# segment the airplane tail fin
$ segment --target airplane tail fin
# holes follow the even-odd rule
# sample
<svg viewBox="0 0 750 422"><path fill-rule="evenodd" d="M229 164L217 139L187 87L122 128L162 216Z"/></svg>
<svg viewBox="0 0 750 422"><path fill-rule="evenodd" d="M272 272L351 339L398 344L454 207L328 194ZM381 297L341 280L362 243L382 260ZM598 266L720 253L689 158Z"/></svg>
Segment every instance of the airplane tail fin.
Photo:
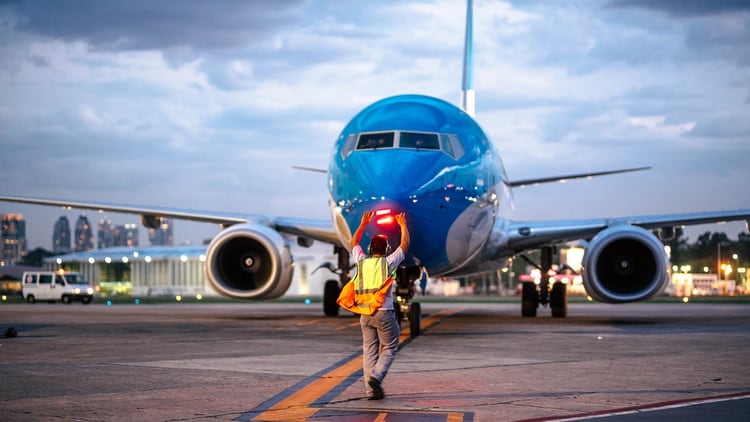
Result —
<svg viewBox="0 0 750 422"><path fill-rule="evenodd" d="M461 105L462 109L473 118L475 113L475 93L473 85L473 0L467 0L467 9L464 52L463 63L463 75L462 84Z"/></svg>

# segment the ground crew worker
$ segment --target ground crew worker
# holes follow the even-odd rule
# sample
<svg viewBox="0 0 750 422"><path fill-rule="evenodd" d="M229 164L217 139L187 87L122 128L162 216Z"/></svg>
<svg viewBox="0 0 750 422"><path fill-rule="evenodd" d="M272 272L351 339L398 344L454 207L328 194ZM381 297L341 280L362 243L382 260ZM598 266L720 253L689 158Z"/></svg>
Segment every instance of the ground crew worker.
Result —
<svg viewBox="0 0 750 422"><path fill-rule="evenodd" d="M385 293L382 303L372 315L361 313L360 322L363 339L363 367L367 400L382 400L385 396L382 384L389 368L394 360L399 344L400 327L394 310L392 277L400 263L404 260L410 241L404 213L396 215L396 222L400 225L401 237L399 247L391 253L387 236L383 234L375 235L371 240L367 255L363 252L360 243L366 227L373 218L374 212L365 212L359 226L353 235L351 243L352 253L358 268L357 281L362 283L361 289L358 293L355 286L355 297L366 302L372 298L371 294L391 278L390 286Z"/></svg>

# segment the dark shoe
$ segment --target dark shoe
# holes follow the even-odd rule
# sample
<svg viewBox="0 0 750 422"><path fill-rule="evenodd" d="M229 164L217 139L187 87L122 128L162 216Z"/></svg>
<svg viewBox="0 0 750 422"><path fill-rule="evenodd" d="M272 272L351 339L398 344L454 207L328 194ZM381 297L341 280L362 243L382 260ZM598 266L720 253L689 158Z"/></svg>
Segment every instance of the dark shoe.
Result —
<svg viewBox="0 0 750 422"><path fill-rule="evenodd" d="M382 400L385 396L384 392L381 385L380 381L374 378L370 378L368 381L368 385L372 388L373 394L367 397L368 400Z"/></svg>

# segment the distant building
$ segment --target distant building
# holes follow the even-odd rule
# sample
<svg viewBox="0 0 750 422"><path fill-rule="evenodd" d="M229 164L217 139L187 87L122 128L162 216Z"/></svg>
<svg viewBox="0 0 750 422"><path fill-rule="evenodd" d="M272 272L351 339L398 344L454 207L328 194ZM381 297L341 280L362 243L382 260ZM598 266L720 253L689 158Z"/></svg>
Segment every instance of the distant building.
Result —
<svg viewBox="0 0 750 422"><path fill-rule="evenodd" d="M173 294L189 294L218 295L208 284L205 273L206 251L205 246L158 246L154 247L118 247L92 251L74 253L43 259L44 267L49 270L64 268L69 271L80 272L94 287L109 283L129 283L131 292L135 296L147 296ZM322 243L317 243L309 248L302 248L294 244L290 245L295 258L295 268L291 285L285 296L290 297L322 296L326 280L338 278L335 274L327 271L315 271L322 262L336 262L336 256L331 253L332 248Z"/></svg>
<svg viewBox="0 0 750 422"><path fill-rule="evenodd" d="M53 248L52 252L55 254L66 254L71 252L71 234L70 225L67 216L61 216L54 225L52 238L53 242Z"/></svg>
<svg viewBox="0 0 750 422"><path fill-rule="evenodd" d="M735 280L720 280L717 274L709 273L673 273L670 286L667 289L667 293L674 296L680 296L684 297L695 296L711 296L718 295L722 296L735 294L737 286Z"/></svg>
<svg viewBox="0 0 750 422"><path fill-rule="evenodd" d="M174 242L173 235L173 221L166 218L162 220L160 227L153 229L149 229L149 241L151 246L172 246Z"/></svg>
<svg viewBox="0 0 750 422"><path fill-rule="evenodd" d="M23 260L26 254L26 246L25 221L22 214L4 214L0 223L0 241L2 244L2 249L0 252L0 266L12 265Z"/></svg>
<svg viewBox="0 0 750 422"><path fill-rule="evenodd" d="M114 245L114 237L113 239L114 226L111 220L101 219L98 224L97 231L97 249L103 249L115 246Z"/></svg>
<svg viewBox="0 0 750 422"><path fill-rule="evenodd" d="M75 234L73 251L77 252L90 251L94 249L94 240L92 228L85 214L81 214L78 219L75 228Z"/></svg>
<svg viewBox="0 0 750 422"><path fill-rule="evenodd" d="M116 247L135 247L139 246L139 241L138 228L136 224L114 225L111 220L103 219L99 221L97 229L97 249L104 249Z"/></svg>
<svg viewBox="0 0 750 422"><path fill-rule="evenodd" d="M124 225L119 225L115 227L112 233L113 243L112 247L135 247L139 246L138 237L138 229L136 224L126 224Z"/></svg>

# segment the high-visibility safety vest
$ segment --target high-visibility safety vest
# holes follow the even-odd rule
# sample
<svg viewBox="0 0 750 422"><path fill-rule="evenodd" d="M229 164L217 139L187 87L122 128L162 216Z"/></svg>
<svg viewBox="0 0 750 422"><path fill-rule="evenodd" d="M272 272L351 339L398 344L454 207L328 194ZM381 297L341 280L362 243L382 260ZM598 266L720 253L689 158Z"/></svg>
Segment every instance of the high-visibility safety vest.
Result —
<svg viewBox="0 0 750 422"><path fill-rule="evenodd" d="M354 279L353 279L345 285L337 301L340 306L354 313L369 315L373 315L382 305L386 296L389 292L394 279L388 271L388 263L386 257L374 257L361 260L357 263L358 272Z"/></svg>

